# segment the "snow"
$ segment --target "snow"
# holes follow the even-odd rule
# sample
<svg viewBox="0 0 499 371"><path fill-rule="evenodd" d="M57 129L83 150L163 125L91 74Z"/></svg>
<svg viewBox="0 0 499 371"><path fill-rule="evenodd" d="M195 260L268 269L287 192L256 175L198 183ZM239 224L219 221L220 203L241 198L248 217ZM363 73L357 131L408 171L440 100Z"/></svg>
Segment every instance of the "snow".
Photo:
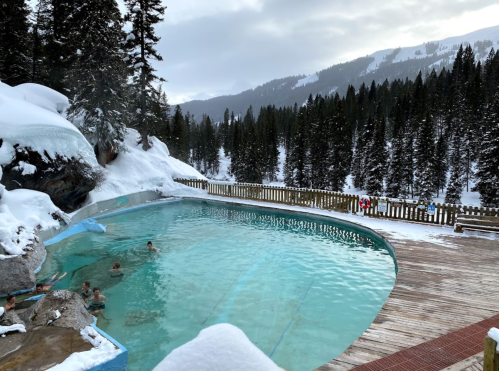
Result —
<svg viewBox="0 0 499 371"><path fill-rule="evenodd" d="M19 165L13 168L15 170L22 171L22 175L27 175L34 174L36 171L36 166L29 164L23 161L19 161Z"/></svg>
<svg viewBox="0 0 499 371"><path fill-rule="evenodd" d="M487 335L495 341L497 342L496 351L497 352L499 352L499 329L492 327L489 331Z"/></svg>
<svg viewBox="0 0 499 371"><path fill-rule="evenodd" d="M119 155L116 160L107 165L104 169L106 179L100 187L90 192L86 204L114 198L124 195L144 191L154 191L161 192L167 196L178 192L178 195L199 194L198 190L174 182L173 178L196 179L206 179L203 175L190 166L170 156L166 145L154 137L150 139L152 146L146 153L142 148L142 144L138 144L139 133L133 129L129 129L124 143L127 150Z"/></svg>
<svg viewBox="0 0 499 371"><path fill-rule="evenodd" d="M0 335L4 336L4 334L6 334L8 332L16 331L25 333L26 331L25 326L21 324L13 324L15 325L7 326L0 326Z"/></svg>
<svg viewBox="0 0 499 371"><path fill-rule="evenodd" d="M169 370L182 371L189 371L193 370L202 371L228 371L247 370L270 371L283 371L277 365L252 343L241 330L234 326L229 324L219 324L207 328L201 331L197 337L191 341L172 351L166 358L153 369L153 371L165 371Z"/></svg>
<svg viewBox="0 0 499 371"><path fill-rule="evenodd" d="M77 371L81 371L88 370L105 362L116 357L122 351L101 335L93 328L90 325L80 331L82 338L93 345L93 348L88 351L75 353L72 354L63 362L49 369L51 371L64 371L68 370Z"/></svg>
<svg viewBox="0 0 499 371"><path fill-rule="evenodd" d="M19 189L7 192L0 183L0 243L8 254L13 255L21 255L25 254L26 246L32 243L36 238L34 231L39 225L42 229L55 228L59 228L59 222L52 217L52 214L56 214L62 217L67 217L62 211L53 204L50 198L47 194L33 190Z"/></svg>
<svg viewBox="0 0 499 371"><path fill-rule="evenodd" d="M10 164L14 150L13 146L17 144L22 148L29 147L33 150L38 152L45 158L45 151L51 158L55 158L57 154L68 157L80 157L91 166L98 166L92 147L74 125L55 112L58 106L64 107L60 94L50 89L34 84L24 84L16 88L0 83L0 131L3 142L0 153L0 165Z"/></svg>
<svg viewBox="0 0 499 371"><path fill-rule="evenodd" d="M316 73L308 76L297 81L296 85L291 89L293 89L304 86L311 83L315 82L319 80L319 77L317 73Z"/></svg>
<svg viewBox="0 0 499 371"><path fill-rule="evenodd" d="M24 94L26 101L40 107L52 112L59 114L65 111L69 106L69 101L67 97L60 93L42 85L31 83L25 83L27 84L22 84L15 87L13 89L20 91Z"/></svg>

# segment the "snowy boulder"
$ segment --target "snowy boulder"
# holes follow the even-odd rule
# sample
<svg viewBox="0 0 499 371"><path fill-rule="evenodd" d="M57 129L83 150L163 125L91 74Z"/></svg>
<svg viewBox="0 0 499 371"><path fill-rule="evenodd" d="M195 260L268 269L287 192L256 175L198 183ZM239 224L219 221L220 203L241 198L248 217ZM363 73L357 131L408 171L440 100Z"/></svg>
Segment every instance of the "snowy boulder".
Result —
<svg viewBox="0 0 499 371"><path fill-rule="evenodd" d="M196 338L171 352L162 362L155 367L153 371L165 371L169 370L184 371L189 371L193 370L202 371L236 371L241 370L276 371L284 371L279 367L249 340L244 333L238 328L229 324L219 324L203 329Z"/></svg>
<svg viewBox="0 0 499 371"><path fill-rule="evenodd" d="M0 294L6 295L10 292L14 292L22 290L28 290L33 289L36 283L34 272L41 264L45 257L46 251L44 246L40 239L33 233L31 242L31 246L28 246L29 250L24 252L24 255L6 255L5 247L2 247L2 243L0 243L0 257L5 257L0 260ZM2 219L0 213L0 222ZM0 232L3 227L0 227Z"/></svg>
<svg viewBox="0 0 499 371"><path fill-rule="evenodd" d="M58 155L54 158L47 156L42 156L39 152L26 148L17 148L14 153L14 157L10 161L10 163L3 165L3 174L0 180L7 190L24 189L34 190L45 193L49 195L53 203L65 212L72 212L82 205L90 191L96 187L99 177L99 170L91 166L80 158L69 158ZM5 142L0 148L8 146Z"/></svg>
<svg viewBox="0 0 499 371"><path fill-rule="evenodd" d="M66 290L55 290L47 293L34 305L21 314L21 317L29 328L39 326L45 326L49 324L53 326L67 328L72 328L76 330L80 330L93 323L94 317L88 313L81 297L76 293Z"/></svg>
<svg viewBox="0 0 499 371"><path fill-rule="evenodd" d="M0 182L9 190L21 188L33 189L49 194L55 203L63 210L72 211L80 205L96 184L95 178L99 171L93 148L76 127L59 114L67 107L67 98L49 88L34 84L24 84L14 88L0 82L0 164L3 168L3 174Z"/></svg>
<svg viewBox="0 0 499 371"><path fill-rule="evenodd" d="M9 310L1 316L0 317L0 326L4 326L6 327L8 326L19 325L19 324L24 326L25 324L24 323L17 314L14 310Z"/></svg>

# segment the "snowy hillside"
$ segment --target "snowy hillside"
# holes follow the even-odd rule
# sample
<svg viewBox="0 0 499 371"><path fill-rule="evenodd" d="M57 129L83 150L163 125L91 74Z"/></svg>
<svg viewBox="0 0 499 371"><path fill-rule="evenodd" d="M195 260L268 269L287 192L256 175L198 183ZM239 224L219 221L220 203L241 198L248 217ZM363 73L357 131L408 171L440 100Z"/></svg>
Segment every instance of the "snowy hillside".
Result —
<svg viewBox="0 0 499 371"><path fill-rule="evenodd" d="M207 114L214 121L222 121L225 108L235 112L246 112L249 106L258 107L273 105L277 107L292 106L296 103L301 104L312 94L330 95L337 92L341 96L345 94L349 85L354 86L357 90L363 82L368 86L373 81L381 84L386 79L390 80L407 78L414 80L420 70L425 74L434 68L438 71L443 67L451 67L457 51L460 44L469 44L473 47L476 57L483 61L487 56L491 48L498 49L499 45L499 25L470 33L465 35L453 37L443 40L431 41L420 45L407 47L400 45L393 48L380 51L343 63L337 64L305 77L304 75L287 77L275 79L255 88L234 95L217 97L203 101L199 100L183 103L181 107L183 112L189 112L195 116L196 120L200 121L203 114Z"/></svg>
<svg viewBox="0 0 499 371"><path fill-rule="evenodd" d="M475 54L480 60L484 61L492 48L497 49L499 45L499 26L496 26L476 31L465 35L452 37L439 41L433 41L420 45L409 47L402 47L378 51L370 55L374 59L363 73L364 75L377 69L383 62L388 63L397 63L413 59L421 59L431 56L442 56L431 64L436 68L442 63L447 63L447 61L455 58L459 45L463 45L470 44L473 48ZM454 52L449 56L450 51Z"/></svg>

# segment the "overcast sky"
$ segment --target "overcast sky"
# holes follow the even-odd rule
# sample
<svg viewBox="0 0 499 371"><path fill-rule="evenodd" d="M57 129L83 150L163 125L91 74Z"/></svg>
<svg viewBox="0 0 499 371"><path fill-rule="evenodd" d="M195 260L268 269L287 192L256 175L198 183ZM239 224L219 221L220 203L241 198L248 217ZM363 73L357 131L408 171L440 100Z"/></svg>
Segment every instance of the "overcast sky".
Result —
<svg viewBox="0 0 499 371"><path fill-rule="evenodd" d="M233 94L255 87L273 79L296 75L314 73L335 64L345 62L384 49L418 45L426 42L464 34L483 28L498 25L499 4L493 0L330 0L162 0L167 7L164 22L156 26L156 32L162 38L157 47L165 61L155 64L159 75L169 81L163 85L171 105L195 99L203 99L226 94Z"/></svg>

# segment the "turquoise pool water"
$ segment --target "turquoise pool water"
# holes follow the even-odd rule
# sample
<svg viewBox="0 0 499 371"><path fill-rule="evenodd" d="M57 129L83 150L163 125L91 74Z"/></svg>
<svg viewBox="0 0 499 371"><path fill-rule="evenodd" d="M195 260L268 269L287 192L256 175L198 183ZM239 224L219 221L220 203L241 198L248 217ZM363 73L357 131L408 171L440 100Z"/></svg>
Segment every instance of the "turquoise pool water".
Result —
<svg viewBox="0 0 499 371"><path fill-rule="evenodd" d="M67 288L78 291L83 280L90 280L92 288L97 285L108 299L105 312L111 321L100 320L97 325L129 349L129 371L149 371L174 349L191 340L204 328L219 323L230 323L242 329L251 341L280 366L290 371L312 370L340 354L369 327L388 296L395 282L396 266L384 242L374 234L338 224L326 219L246 207L196 201L182 201L151 206L112 216L100 218L98 222L107 225L107 234L88 232L80 233L48 247L50 254L36 279L43 281L54 273L68 271L68 276L55 288ZM124 271L124 277L110 277L109 271L114 261L119 261ZM161 251L157 253L147 251L146 243L150 239Z"/></svg>

